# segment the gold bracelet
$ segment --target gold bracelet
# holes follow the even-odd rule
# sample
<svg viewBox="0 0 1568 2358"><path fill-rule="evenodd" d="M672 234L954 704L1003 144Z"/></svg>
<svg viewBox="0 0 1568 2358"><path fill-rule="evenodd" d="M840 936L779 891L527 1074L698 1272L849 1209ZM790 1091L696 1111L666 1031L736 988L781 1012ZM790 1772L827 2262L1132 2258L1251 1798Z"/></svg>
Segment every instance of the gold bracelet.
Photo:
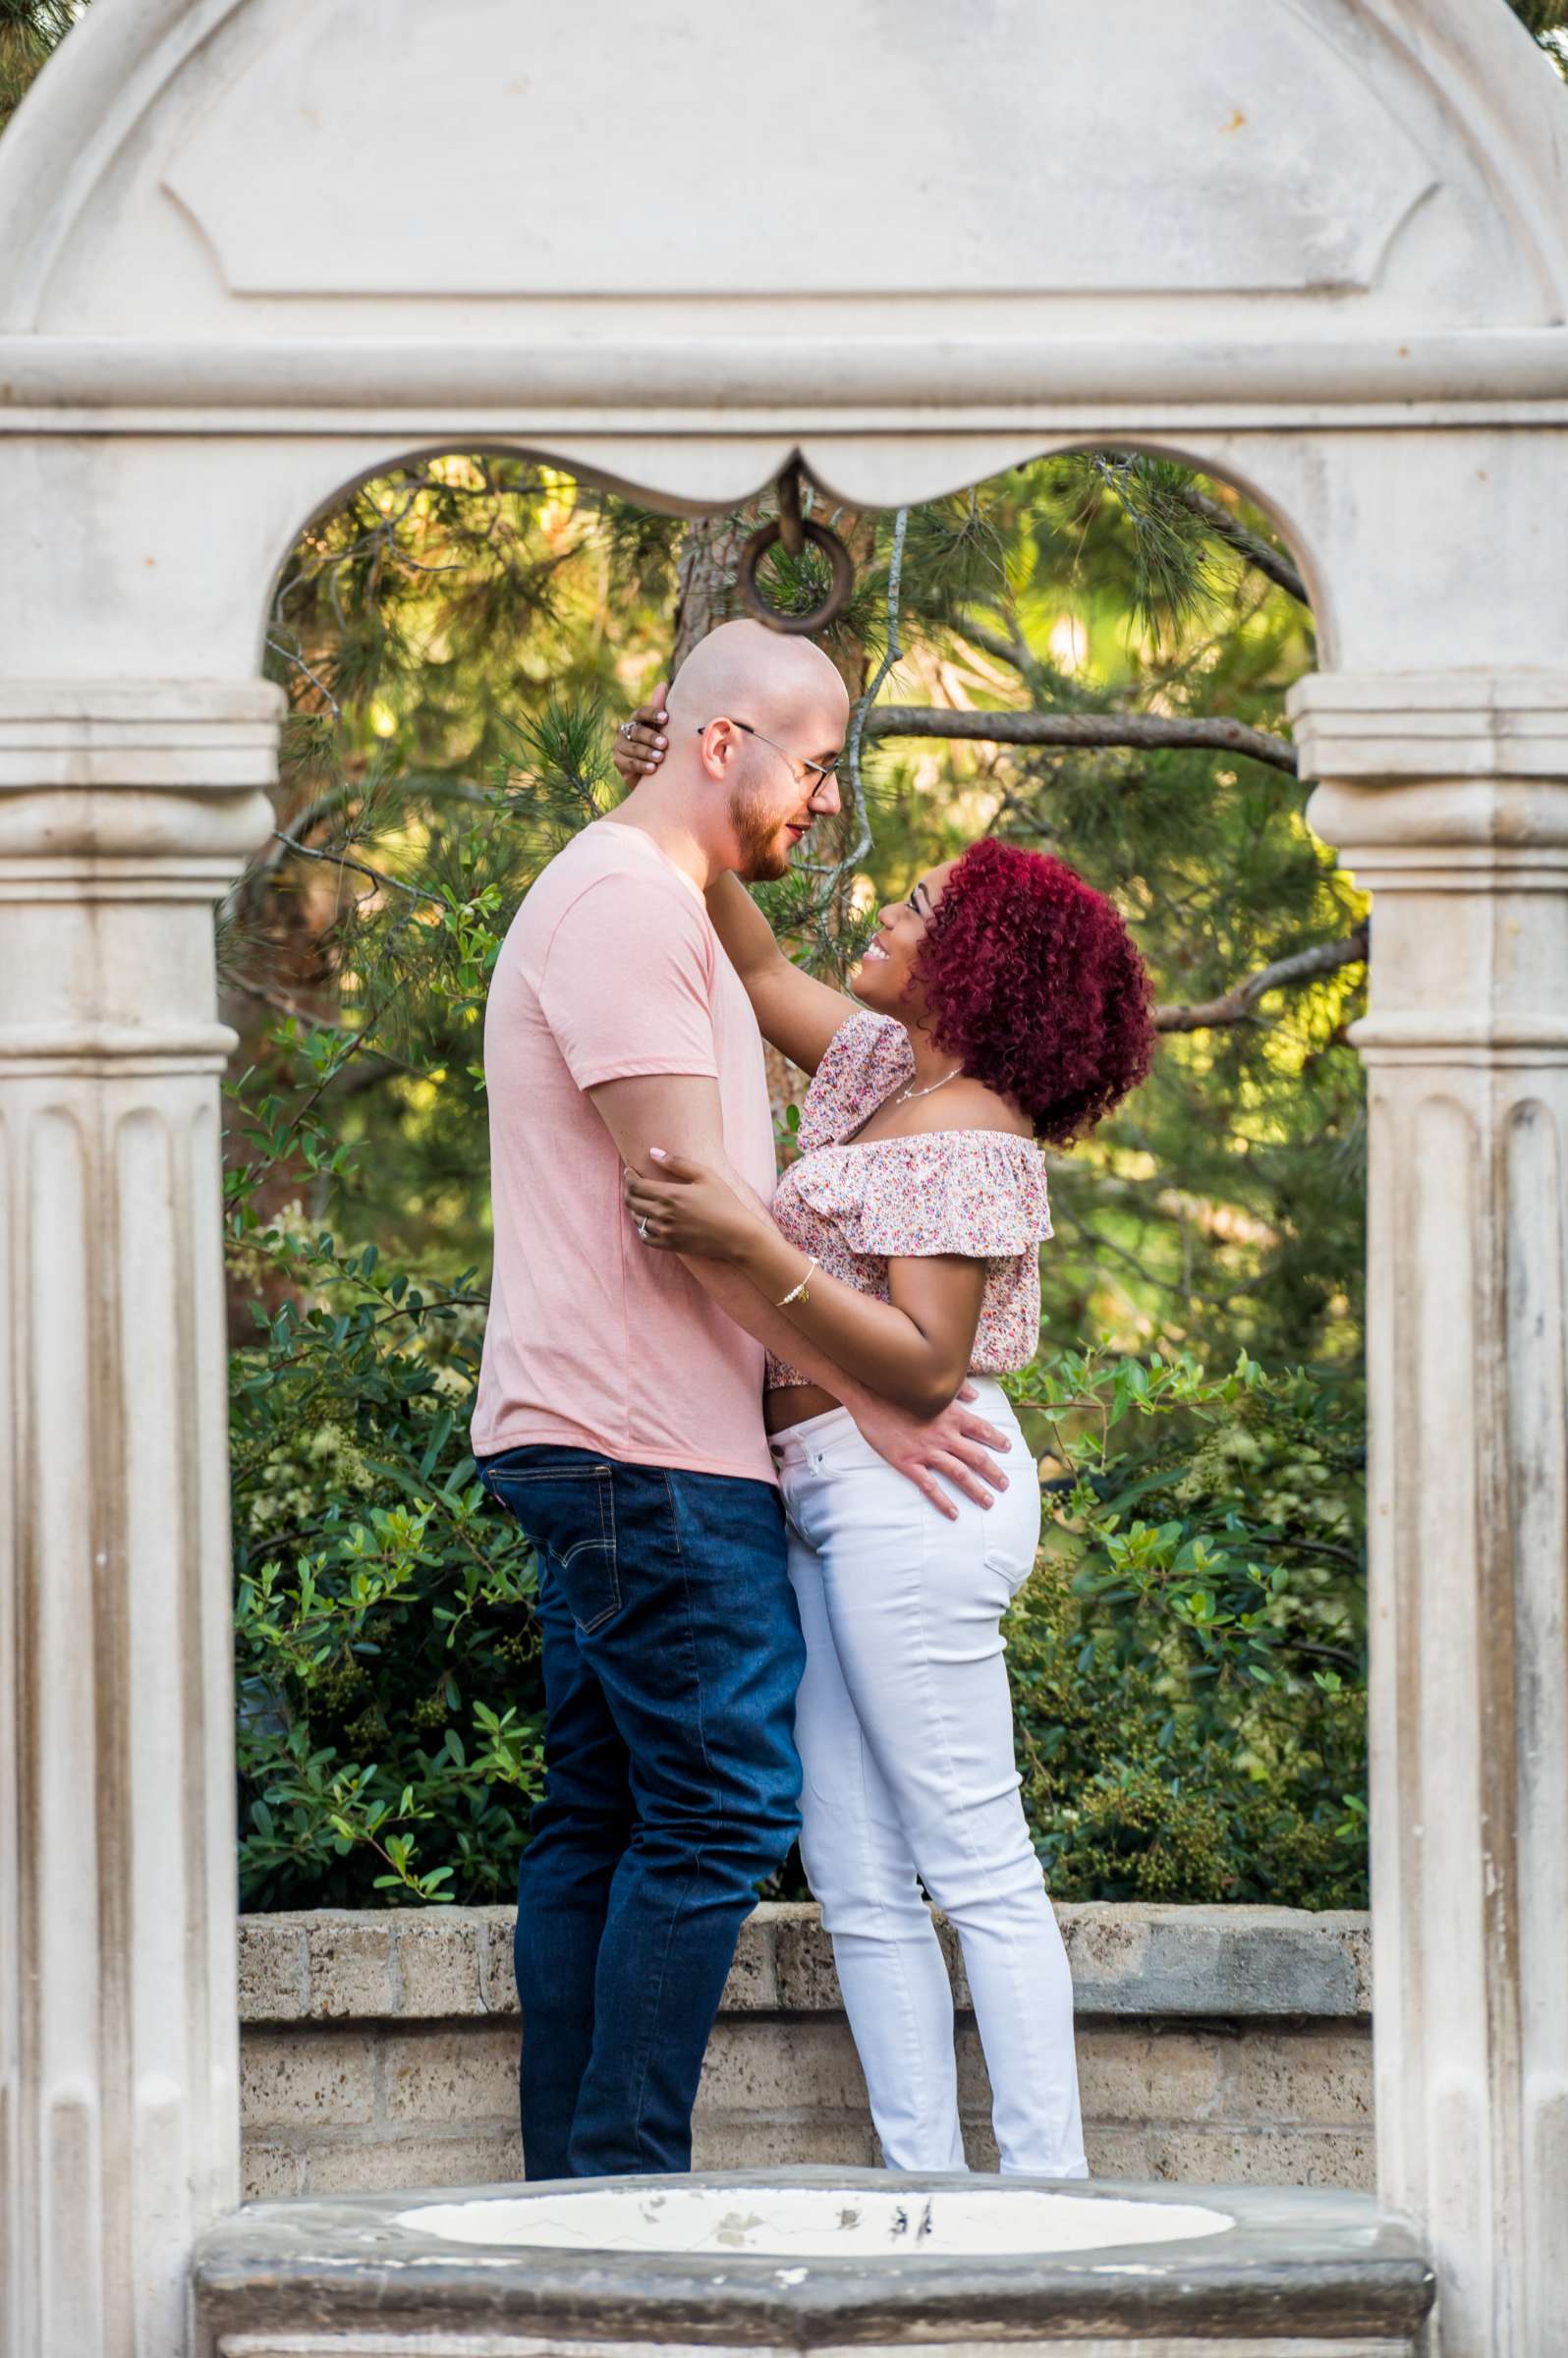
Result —
<svg viewBox="0 0 1568 2358"><path fill-rule="evenodd" d="M816 1256L809 1257L808 1267L801 1280L775 1307L786 1307L798 1301L810 1303L810 1296L808 1288L811 1275L819 1265Z"/></svg>

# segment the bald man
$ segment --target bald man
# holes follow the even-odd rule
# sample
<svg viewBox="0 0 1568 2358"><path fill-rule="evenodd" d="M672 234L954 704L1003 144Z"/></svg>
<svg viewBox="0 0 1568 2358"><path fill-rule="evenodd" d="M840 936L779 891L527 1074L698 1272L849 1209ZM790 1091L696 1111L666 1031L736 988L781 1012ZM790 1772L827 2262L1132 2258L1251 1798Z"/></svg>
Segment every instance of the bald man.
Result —
<svg viewBox="0 0 1568 2358"><path fill-rule="evenodd" d="M849 702L835 668L812 644L741 621L713 632L672 683L663 760L611 816L587 826L533 883L508 934L490 987L483 1043L493 1165L494 1273L472 1439L483 1482L535 1543L546 1705L545 1788L521 1868L515 1963L525 2028L520 2096L529 2178L688 2169L693 2100L740 1926L798 1832L799 1770L792 1716L804 1657L761 1403L764 1346L774 1347L844 1402L872 1445L929 1493L935 1469L981 1496L996 1435L959 1404L926 1422L878 1400L810 1346L729 1266L642 1249L622 1203L623 1166L651 1171L653 1147L718 1165L767 1205L776 1169L761 1041L748 997L708 920L703 893L723 873L778 878L816 818L839 811L836 775Z"/></svg>

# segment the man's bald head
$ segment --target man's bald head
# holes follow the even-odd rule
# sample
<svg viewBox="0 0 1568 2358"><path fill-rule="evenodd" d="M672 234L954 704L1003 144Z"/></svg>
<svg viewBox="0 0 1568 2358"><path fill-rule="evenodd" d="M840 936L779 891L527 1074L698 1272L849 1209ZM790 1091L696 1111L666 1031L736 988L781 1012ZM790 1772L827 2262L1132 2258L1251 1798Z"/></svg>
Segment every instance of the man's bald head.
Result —
<svg viewBox="0 0 1568 2358"><path fill-rule="evenodd" d="M714 873L727 870L753 881L787 874L791 854L818 817L831 816L841 809L835 773L848 725L849 696L831 660L806 639L779 634L750 620L724 624L704 639L681 666L665 700L669 749L655 775L644 777L629 804L696 842Z"/></svg>
<svg viewBox="0 0 1568 2358"><path fill-rule="evenodd" d="M789 743L804 757L829 752L842 743L849 709L848 692L829 658L807 638L777 633L751 619L721 624L695 647L672 681L667 704L672 738L698 730L719 716L736 718Z"/></svg>

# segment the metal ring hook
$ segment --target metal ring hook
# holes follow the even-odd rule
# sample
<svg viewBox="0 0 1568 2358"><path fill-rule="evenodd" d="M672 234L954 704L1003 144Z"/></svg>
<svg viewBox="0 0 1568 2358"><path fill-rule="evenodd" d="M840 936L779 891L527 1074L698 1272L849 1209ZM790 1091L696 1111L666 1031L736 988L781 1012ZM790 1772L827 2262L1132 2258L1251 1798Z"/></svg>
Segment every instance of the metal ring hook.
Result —
<svg viewBox="0 0 1568 2358"><path fill-rule="evenodd" d="M802 464L796 457L780 477L778 484L779 516L756 529L745 544L738 566L737 590L748 612L767 627L784 635L810 635L823 630L846 610L854 589L854 566L849 550L833 529L802 514ZM830 583L822 604L805 614L787 614L766 602L756 577L762 557L777 543L789 554L799 557L808 541L822 551L830 567Z"/></svg>

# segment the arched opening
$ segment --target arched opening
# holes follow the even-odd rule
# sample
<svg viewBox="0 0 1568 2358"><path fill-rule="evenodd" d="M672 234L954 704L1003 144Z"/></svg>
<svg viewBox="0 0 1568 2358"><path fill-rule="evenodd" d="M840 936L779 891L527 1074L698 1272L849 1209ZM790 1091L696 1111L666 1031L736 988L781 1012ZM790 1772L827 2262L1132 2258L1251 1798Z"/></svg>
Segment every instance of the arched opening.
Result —
<svg viewBox="0 0 1568 2358"><path fill-rule="evenodd" d="M841 985L874 906L986 831L1059 853L1124 906L1154 974L1166 1053L1136 1101L1086 1149L1055 1160L1040 1366L1021 1389L1052 1503L1050 1566L1021 1615L1015 1652L1036 1839L1059 1898L1365 1904L1361 1400L1362 1072L1344 1035L1361 1002L1363 902L1307 826L1283 703L1314 658L1312 615L1298 563L1255 502L1170 457L1102 447L1052 452L943 498L880 514L816 498L858 554L856 601L826 643L864 708L843 819L764 900L793 953ZM614 722L668 670L672 648L734 609L734 557L765 501L692 525L525 454L417 457L320 506L272 586L266 668L290 696L275 835L224 905L219 966L242 1041L230 1158L243 1892L251 1908L508 1897L538 1773L538 1695L525 1563L510 1526L479 1507L464 1435L488 1276L486 1140L477 1024L489 960L536 868L621 790L608 758ZM780 1151L789 1157L800 1076L775 1074ZM1129 1584L1121 1533L1136 1519L1151 1536ZM783 566L774 591L811 603L809 569ZM1239 1356L1254 1370L1235 1399L1222 1395ZM776 1895L807 1895L794 1866Z"/></svg>

